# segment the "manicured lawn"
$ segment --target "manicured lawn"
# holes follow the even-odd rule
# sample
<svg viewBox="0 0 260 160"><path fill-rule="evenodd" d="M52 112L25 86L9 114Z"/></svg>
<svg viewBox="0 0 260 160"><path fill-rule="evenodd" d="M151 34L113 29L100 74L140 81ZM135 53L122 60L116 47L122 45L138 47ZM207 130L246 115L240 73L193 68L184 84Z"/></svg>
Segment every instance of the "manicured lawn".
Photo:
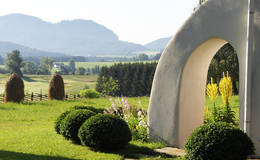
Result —
<svg viewBox="0 0 260 160"><path fill-rule="evenodd" d="M0 104L0 159L3 160L69 160L76 159L81 160L116 159L132 158L147 159L172 159L176 160L180 158L166 156L168 155L155 153L152 149L164 147L165 145L161 143L145 143L136 141L132 141L125 149L111 153L94 152L87 147L73 144L69 141L65 140L61 135L57 135L54 130L54 121L59 115L70 108L75 105L81 105L81 104L93 106L97 108L103 108L107 107L111 104L108 98L100 98L98 99L88 99L74 102L70 101L65 102L61 101L51 101L32 103L16 104L12 103L4 104ZM141 97L137 98L127 98L129 103L143 108L148 109L149 97ZM231 105L233 110L238 114L238 96L234 96ZM212 104L207 97L206 100L206 105L211 109ZM221 98L220 96L216 103L218 105L222 105Z"/></svg>
<svg viewBox="0 0 260 160"><path fill-rule="evenodd" d="M132 141L125 149L111 153L94 152L87 147L73 144L69 141L65 140L61 135L57 135L54 130L54 121L60 114L75 105L85 104L86 105L91 105L98 108L108 106L110 103L107 98L99 98L101 99L85 100L74 102L68 102L50 101L34 103L20 104L9 103L0 105L0 159L3 160L64 160L81 159L85 160L112 159L123 159L124 157L146 159L176 159L176 158L156 153L151 149L163 147L165 145L161 143L144 143L136 141ZM133 103L138 106L138 98L128 98L129 102ZM143 106L147 104L148 97L144 98L140 98L142 102Z"/></svg>

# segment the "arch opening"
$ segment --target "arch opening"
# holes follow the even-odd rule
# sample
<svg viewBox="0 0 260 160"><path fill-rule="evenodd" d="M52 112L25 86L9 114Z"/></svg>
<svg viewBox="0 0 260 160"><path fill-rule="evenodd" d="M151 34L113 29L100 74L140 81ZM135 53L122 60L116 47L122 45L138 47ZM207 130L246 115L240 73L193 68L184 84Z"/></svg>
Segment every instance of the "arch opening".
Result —
<svg viewBox="0 0 260 160"><path fill-rule="evenodd" d="M233 109L231 110L236 112L234 113L238 113L239 99L238 97L239 93L239 66L238 57L235 50L231 44L227 43L222 47L220 48L211 61L208 69L206 86L205 87L207 91L207 86L210 82L211 84L211 78L213 81L213 83L217 84L217 85L219 89L219 83L224 73L228 72L229 76L231 77L232 83L232 99L230 107ZM215 106L217 110L221 110L225 106L220 93L219 94L219 95L215 101L210 100L210 98L206 93L205 107L208 107L210 111L213 111L213 106ZM235 114L235 119L237 125L238 119L238 114ZM213 115L212 114L208 114L208 118L211 118L209 117ZM204 114L204 121L205 119L205 112Z"/></svg>
<svg viewBox="0 0 260 160"><path fill-rule="evenodd" d="M205 86L207 82L208 70L211 62L213 58L219 50L219 49L228 44L226 40L219 38L211 38L198 46L190 55L185 63L180 84L179 106L178 135L178 143L180 148L183 148L185 143L186 139L195 128L203 124L205 99L206 92L206 88Z"/></svg>

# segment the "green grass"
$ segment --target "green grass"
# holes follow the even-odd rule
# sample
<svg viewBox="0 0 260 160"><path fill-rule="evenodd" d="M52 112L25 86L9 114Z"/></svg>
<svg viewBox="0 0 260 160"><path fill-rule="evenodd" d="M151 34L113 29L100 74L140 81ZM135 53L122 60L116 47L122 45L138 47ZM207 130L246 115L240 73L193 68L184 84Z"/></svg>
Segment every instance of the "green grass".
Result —
<svg viewBox="0 0 260 160"><path fill-rule="evenodd" d="M116 63L119 63L117 62L75 62L76 66L76 68L80 67L87 68L94 68L96 66L102 67L105 66L110 66Z"/></svg>
<svg viewBox="0 0 260 160"><path fill-rule="evenodd" d="M129 145L124 149L117 151L108 153L100 152L94 152L87 147L73 144L69 141L65 140L62 136L56 134L54 130L54 121L59 115L70 108L75 105L90 105L97 108L105 108L111 105L111 104L108 98L100 98L98 99L87 99L79 101L69 101L65 102L61 101L52 101L28 103L14 104L15 103L0 104L0 159L3 160L71 160L75 159L80 160L91 160L108 159L117 160L125 158L148 159L166 159L179 160L180 158L173 157L162 154L155 153L152 149L164 147L165 145L161 143L149 142L151 143L146 143L135 141L131 141ZM28 78L25 82L27 85L35 83L33 88L37 89L44 86L47 88L50 76L28 76ZM135 98L127 98L128 102L138 107L148 109L149 97L139 97ZM83 77L64 76L65 82L71 84L76 83L80 83L76 78L80 79L84 82L83 84L87 83L92 77L87 78ZM238 119L238 96L234 96L231 103L232 110L236 111L236 116ZM205 105L208 106L211 112L213 104L207 96ZM223 106L221 98L220 96L216 101L216 106ZM0 80L7 79L7 76L1 75Z"/></svg>
<svg viewBox="0 0 260 160"><path fill-rule="evenodd" d="M159 154L154 152L153 149L162 147L165 145L161 143L144 143L136 141L132 141L126 148L112 153L94 152L87 147L73 144L69 141L65 140L62 136L56 134L54 128L54 121L59 115L73 106L82 104L91 105L98 108L110 105L108 98L100 98L98 99L89 99L73 102L50 101L34 103L14 104L15 103L1 104L0 107L0 158L2 160L73 160L71 159L86 160L111 159L115 160L123 159L124 157L144 159L175 159L175 157L168 156L164 154ZM133 103L138 106L138 98L128 98L129 102ZM147 105L147 97L139 98L146 101L142 103L142 106Z"/></svg>
<svg viewBox="0 0 260 160"><path fill-rule="evenodd" d="M239 96L233 96L232 99L231 104L230 102L231 109L235 112L235 116L238 121L239 117ZM214 103L211 101L210 100L208 96L206 96L206 100L205 105L206 106L210 109L208 110L211 111L213 110ZM215 102L215 106L218 107L224 107L224 106L221 96L218 96L218 97Z"/></svg>
<svg viewBox="0 0 260 160"><path fill-rule="evenodd" d="M87 85L91 88L95 88L97 77L97 75L65 75L61 76L63 77L65 85L65 92L71 94L79 93L79 91L83 89L85 85ZM24 75L23 80L24 80L25 88L25 93L29 93L33 92L36 93L40 93L40 90L42 90L43 95L48 93L49 82L51 77L51 75ZM0 94L4 92L4 87L6 82L9 77L9 74L0 74Z"/></svg>

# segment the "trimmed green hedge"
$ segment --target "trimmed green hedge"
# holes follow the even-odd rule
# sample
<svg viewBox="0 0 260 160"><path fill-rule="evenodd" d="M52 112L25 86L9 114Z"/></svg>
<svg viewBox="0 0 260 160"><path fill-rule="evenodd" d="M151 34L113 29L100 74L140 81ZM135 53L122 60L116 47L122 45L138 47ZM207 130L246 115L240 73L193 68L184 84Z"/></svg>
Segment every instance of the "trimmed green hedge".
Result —
<svg viewBox="0 0 260 160"><path fill-rule="evenodd" d="M79 137L81 141L81 143L98 150L106 150L123 148L131 139L131 133L129 128L126 122L122 119L117 116L109 114L98 114L90 118L80 127L79 132Z"/></svg>
<svg viewBox="0 0 260 160"><path fill-rule="evenodd" d="M212 123L206 124L194 130L192 134L189 136L185 145L186 154L185 158L188 160L246 160L248 156L254 154L254 146L248 135L238 128L226 123L219 122L217 123Z"/></svg>
<svg viewBox="0 0 260 160"><path fill-rule="evenodd" d="M78 131L82 124L90 117L95 115L95 113L89 110L86 110L82 109L80 110L74 110L72 111L65 117L60 126L60 133L67 139L72 141L73 143L80 144L80 141L78 137Z"/></svg>

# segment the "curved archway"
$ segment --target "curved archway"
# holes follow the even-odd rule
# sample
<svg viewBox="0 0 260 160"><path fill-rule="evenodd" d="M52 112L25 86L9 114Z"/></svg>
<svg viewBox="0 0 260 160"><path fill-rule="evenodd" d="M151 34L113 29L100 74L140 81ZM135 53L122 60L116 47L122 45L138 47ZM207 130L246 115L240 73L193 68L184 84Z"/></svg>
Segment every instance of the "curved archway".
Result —
<svg viewBox="0 0 260 160"><path fill-rule="evenodd" d="M198 9L186 22L169 43L164 51L156 69L150 98L148 120L150 138L162 140L171 146L179 147L183 147L185 140L192 130L202 124L203 118L203 111L205 95L205 87L207 74L207 70L211 60L216 53L218 49L228 42L234 47L237 53L241 69L239 70L240 92L240 121L240 127L243 128L244 117L243 113L245 98L247 56L248 16L248 2L243 0L208 0L205 4Z"/></svg>
<svg viewBox="0 0 260 160"><path fill-rule="evenodd" d="M254 143L256 150L255 157L260 157L260 119L259 115L260 111L260 85L258 84L260 80L260 65L259 61L260 55L260 47L258 44L260 40L260 1L256 0L208 0L197 10L193 14L186 22L166 47L159 62L155 74L150 99L148 117L149 134L151 138L165 141L169 146L182 147L188 134L202 122L202 112L205 86L206 73L205 69L213 55L221 46L228 42L234 47L237 53L239 64L239 126L247 133ZM191 105L198 106L200 111L196 111ZM205 81L200 84L199 81ZM211 49L207 48L212 45Z"/></svg>
<svg viewBox="0 0 260 160"><path fill-rule="evenodd" d="M182 76L180 85L180 89L179 106L180 106L178 116L179 114L178 127L179 125L178 134L179 136L178 141L180 148L184 147L184 143L189 134L198 126L200 126L203 122L203 118L205 98L205 86L207 79L207 75L209 66L212 59L219 49L227 43L227 41L219 38L211 38L200 45L192 52L185 65Z"/></svg>

